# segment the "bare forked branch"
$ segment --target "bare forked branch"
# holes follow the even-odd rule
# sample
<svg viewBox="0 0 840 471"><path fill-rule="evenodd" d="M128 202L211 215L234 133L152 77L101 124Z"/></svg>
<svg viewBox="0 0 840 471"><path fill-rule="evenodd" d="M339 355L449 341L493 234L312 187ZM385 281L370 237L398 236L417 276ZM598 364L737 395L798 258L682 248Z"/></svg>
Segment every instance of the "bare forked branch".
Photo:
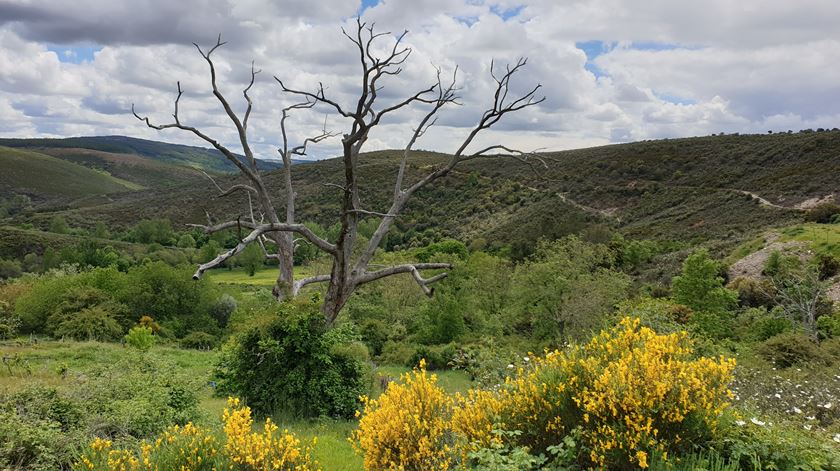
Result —
<svg viewBox="0 0 840 471"><path fill-rule="evenodd" d="M414 264L406 264L391 266L372 272L366 272L357 278L355 282L358 286L367 283L386 277L404 273L410 273L427 295L431 296L433 292L428 286L448 276L446 272L440 273L427 279L421 277L419 270L442 269L451 269L453 265L446 263L418 263Z"/></svg>
<svg viewBox="0 0 840 471"><path fill-rule="evenodd" d="M249 205L250 203L250 194L252 193L256 194L257 190L253 187L249 185L243 184L237 184L233 185L226 190L225 190L219 185L215 179L206 172L202 170L201 172L205 177L209 179L219 192L218 197L222 197L227 196L237 191L244 191L248 193L249 197Z"/></svg>
<svg viewBox="0 0 840 471"><path fill-rule="evenodd" d="M213 226L190 225L201 229L208 233L218 232L220 230L236 227L244 227L252 229L250 233L245 237L234 247L224 252L216 257L212 260L199 266L193 277L194 279L198 279L207 270L218 266L231 257L241 252L250 244L256 242L258 238L267 233L272 232L294 232L300 234L322 250L328 253L334 253L336 249L334 245L319 237L306 226L302 224L297 224L275 223L255 225L237 220L238 221L231 221Z"/></svg>

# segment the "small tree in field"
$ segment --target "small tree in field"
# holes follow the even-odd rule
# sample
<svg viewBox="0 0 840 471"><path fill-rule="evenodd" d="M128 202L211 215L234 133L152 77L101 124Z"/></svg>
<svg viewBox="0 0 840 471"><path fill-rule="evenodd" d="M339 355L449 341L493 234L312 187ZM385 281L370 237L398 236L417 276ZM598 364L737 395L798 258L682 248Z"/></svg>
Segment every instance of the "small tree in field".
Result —
<svg viewBox="0 0 840 471"><path fill-rule="evenodd" d="M217 149L237 167L249 183L232 185L228 190L217 186L223 196L242 190L255 200L265 220L257 221L252 212L250 221L237 220L198 226L208 233L242 226L252 231L233 248L200 265L195 273L194 279L254 244L262 245L268 238L278 248L276 253L265 255L279 263L279 272L273 291L278 300L296 296L304 286L314 283L328 283L322 310L327 326L332 324L351 295L360 286L392 275L411 274L425 294L432 295L430 285L446 276L446 271L427 278L420 275L423 270L452 268L448 263L408 263L372 269L371 262L396 219L416 192L449 173L462 162L502 152L529 164L531 158L542 162L539 157L496 144L468 152L479 134L497 123L506 115L540 103L545 99L537 95L541 85L537 85L518 96L511 89L511 80L526 64L525 58L500 70L491 62L491 76L496 83L490 104L451 155L420 178L410 181L407 172L413 146L436 121L440 111L449 105L458 104L457 67L451 79L445 79L442 71L438 70L436 81L421 90L406 94L404 99L382 103L384 83L398 77L412 50L402 44L406 32L395 37L389 33L378 32L358 19L354 31L344 33L354 46L360 61L360 86L357 97L349 105L340 103L327 95L325 87L321 84L309 91L291 88L275 76L281 91L302 101L282 109L279 127L282 140L279 149L283 161L284 211L280 214L258 168L248 137L248 124L253 105L249 92L259 71L251 67L250 81L242 93L248 106L242 116L237 115L217 85L217 75L212 56L224 43L220 39L207 52L195 45L209 67L213 93L237 131L244 159L240 159L231 149L198 129L182 122L179 113L179 105L183 92L179 83L172 123L154 125L148 117L135 116L150 127L159 130L174 128L191 132ZM338 222L340 228L334 240L323 239L295 218L295 194L292 177L292 157L306 154L307 146L338 135L325 130L295 146L288 139L286 121L291 112L316 107L326 107L348 122L348 129L342 134L341 141L344 182L328 185L338 189L341 209ZM362 208L358 172L359 156L372 131L388 116L403 108L422 105L426 108L413 130L396 169L392 203L384 212ZM333 259L330 274L294 279L293 268L295 233ZM359 224L365 218L375 218L379 221L375 231L363 247L358 235ZM389 38L395 39L384 55L378 54L379 44Z"/></svg>

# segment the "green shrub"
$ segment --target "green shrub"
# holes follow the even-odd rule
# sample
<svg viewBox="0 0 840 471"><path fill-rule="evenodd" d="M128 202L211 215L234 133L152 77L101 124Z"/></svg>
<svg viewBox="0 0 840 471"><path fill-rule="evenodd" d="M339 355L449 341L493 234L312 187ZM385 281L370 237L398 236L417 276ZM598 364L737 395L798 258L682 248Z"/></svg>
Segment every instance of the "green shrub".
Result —
<svg viewBox="0 0 840 471"><path fill-rule="evenodd" d="M130 329L128 333L124 337L126 344L143 352L147 351L155 344L155 339L151 327L139 326L139 325Z"/></svg>
<svg viewBox="0 0 840 471"><path fill-rule="evenodd" d="M197 331L193 331L181 339L180 342L181 347L195 349L210 349L215 348L218 343L218 339L213 335L205 332Z"/></svg>
<svg viewBox="0 0 840 471"><path fill-rule="evenodd" d="M124 330L110 312L99 306L85 308L78 312L64 316L55 320L51 329L51 334L57 338L69 338L83 341L87 340L110 341L118 340L122 335Z"/></svg>
<svg viewBox="0 0 840 471"><path fill-rule="evenodd" d="M412 364L415 353L418 347L407 342L401 341L399 342L390 340L384 343L381 355L379 355L379 363L386 364L405 365Z"/></svg>
<svg viewBox="0 0 840 471"><path fill-rule="evenodd" d="M437 254L446 254L453 255L462 260L468 258L469 252L465 244L459 241L452 239L446 239L439 242L433 243L418 251L416 255L417 259L422 262L430 262Z"/></svg>
<svg viewBox="0 0 840 471"><path fill-rule="evenodd" d="M840 259L830 254L823 253L817 256L816 261L820 280L825 280L831 278L840 273Z"/></svg>
<svg viewBox="0 0 840 471"><path fill-rule="evenodd" d="M421 360L425 360L427 369L434 370L448 369L457 352L456 347L452 344L440 346L418 346L413 353L404 364L406 367L413 368L418 366Z"/></svg>
<svg viewBox="0 0 840 471"><path fill-rule="evenodd" d="M840 214L840 205L832 203L823 203L811 209L806 213L805 218L806 221L814 222L822 224L826 224L831 223L834 216Z"/></svg>
<svg viewBox="0 0 840 471"><path fill-rule="evenodd" d="M5 340L14 337L17 333L20 323L20 319L16 316L14 312L6 301L0 299L0 340Z"/></svg>
<svg viewBox="0 0 840 471"><path fill-rule="evenodd" d="M231 316L237 308L237 303L235 299L228 294L223 294L213 305L210 312L211 316L216 320L219 326L223 328L227 326Z"/></svg>
<svg viewBox="0 0 840 471"><path fill-rule="evenodd" d="M0 259L0 280L20 277L22 273L22 269L20 263L15 260Z"/></svg>
<svg viewBox="0 0 840 471"><path fill-rule="evenodd" d="M821 338L826 339L840 337L840 312L831 316L822 316L818 318L816 324L818 333Z"/></svg>
<svg viewBox="0 0 840 471"><path fill-rule="evenodd" d="M772 283L767 280L747 277L738 277L729 283L727 287L737 291L740 305L746 307L773 306L775 302L775 289Z"/></svg>
<svg viewBox="0 0 840 471"><path fill-rule="evenodd" d="M815 341L800 332L788 331L777 335L768 339L759 346L758 351L764 358L781 368L785 368L799 364L810 363L818 363L826 361L826 355Z"/></svg>
<svg viewBox="0 0 840 471"><path fill-rule="evenodd" d="M755 341L765 341L779 334L793 330L794 326L793 322L789 318L785 316L783 308L777 307L770 311L763 307L759 308L751 308L746 310L738 317L737 322L740 337L744 339Z"/></svg>
<svg viewBox="0 0 840 471"><path fill-rule="evenodd" d="M508 309L510 317L507 323L507 329L524 330L541 340L560 341L570 338L586 338L591 332L604 326L615 305L626 296L630 280L625 273L609 268L613 262L606 246L588 244L574 237L568 237L552 242L540 242L534 257L516 267L511 283L511 297Z"/></svg>
<svg viewBox="0 0 840 471"><path fill-rule="evenodd" d="M347 329L337 328L327 330L318 304L301 300L281 305L275 319L266 325L254 328L228 343L225 347L216 371L219 380L217 390L221 394L229 394L243 398L257 413L264 414L282 411L300 416L315 417L319 416L352 417L359 404L359 397L367 392L365 366L358 360L340 351L339 346L357 340Z"/></svg>
<svg viewBox="0 0 840 471"><path fill-rule="evenodd" d="M738 293L723 286L723 278L719 276L721 266L709 257L708 251L702 249L694 252L686 258L683 264L681 274L672 280L673 292L673 299L678 303L686 305L696 312L703 311L718 313L732 311L738 303Z"/></svg>

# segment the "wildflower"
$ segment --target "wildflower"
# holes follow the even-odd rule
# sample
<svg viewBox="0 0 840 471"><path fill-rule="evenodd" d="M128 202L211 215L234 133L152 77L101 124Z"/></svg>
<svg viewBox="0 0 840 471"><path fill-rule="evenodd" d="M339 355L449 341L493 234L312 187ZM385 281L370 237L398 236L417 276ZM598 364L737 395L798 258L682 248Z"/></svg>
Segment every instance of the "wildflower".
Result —
<svg viewBox="0 0 840 471"><path fill-rule="evenodd" d="M767 424L764 422L760 421L754 417L752 419L751 417L751 422L756 425L760 426L764 426Z"/></svg>
<svg viewBox="0 0 840 471"><path fill-rule="evenodd" d="M508 364L507 367L509 369L513 369L514 367L514 365L512 364Z"/></svg>
<svg viewBox="0 0 840 471"><path fill-rule="evenodd" d="M833 435L833 441L840 443L840 433Z"/></svg>
<svg viewBox="0 0 840 471"><path fill-rule="evenodd" d="M743 426L747 423L745 421L741 420L736 420L735 422L737 426Z"/></svg>
<svg viewBox="0 0 840 471"><path fill-rule="evenodd" d="M808 424L804 424L803 427L806 431L810 431L812 429L812 425Z"/></svg>
<svg viewBox="0 0 840 471"><path fill-rule="evenodd" d="M793 408L793 412L797 414L801 414L802 412L802 410L797 407L794 406Z"/></svg>

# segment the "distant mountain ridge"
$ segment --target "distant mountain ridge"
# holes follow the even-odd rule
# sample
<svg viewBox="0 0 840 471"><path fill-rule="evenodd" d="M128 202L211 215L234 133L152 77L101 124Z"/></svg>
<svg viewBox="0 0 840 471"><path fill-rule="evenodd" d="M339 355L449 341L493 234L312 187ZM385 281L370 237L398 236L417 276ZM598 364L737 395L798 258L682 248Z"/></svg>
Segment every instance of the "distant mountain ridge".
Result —
<svg viewBox="0 0 840 471"><path fill-rule="evenodd" d="M233 173L237 171L235 165L226 159L215 149L183 145L116 135L117 136L100 136L57 138L0 138L0 146L16 148L24 148L32 150L43 149L64 149L71 148L92 150L116 154L134 154L161 162L206 171L210 173ZM258 167L262 170L270 170L282 167L282 162L258 159ZM245 157L237 154L244 161Z"/></svg>

